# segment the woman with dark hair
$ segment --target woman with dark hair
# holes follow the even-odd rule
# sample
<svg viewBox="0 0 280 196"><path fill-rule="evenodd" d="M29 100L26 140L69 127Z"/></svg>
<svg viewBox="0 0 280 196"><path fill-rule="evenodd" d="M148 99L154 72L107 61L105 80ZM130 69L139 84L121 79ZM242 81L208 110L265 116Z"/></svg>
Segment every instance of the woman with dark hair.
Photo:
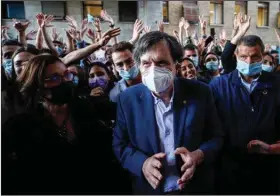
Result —
<svg viewBox="0 0 280 196"><path fill-rule="evenodd" d="M26 66L29 60L35 56L39 54L39 50L38 50L31 45L26 46L28 47L22 47L16 50L13 55L12 58L12 64L11 79L8 81L9 83L6 87L5 93L3 94L1 100L2 98L1 106L7 111L5 114L6 118L2 119L2 123L3 123L11 116L17 114L22 113L28 109L19 91L18 82L15 82L17 78Z"/></svg>
<svg viewBox="0 0 280 196"><path fill-rule="evenodd" d="M274 72L276 67L275 60L273 56L273 54L272 56L269 52L265 52L263 55L263 57L262 70L268 72Z"/></svg>
<svg viewBox="0 0 280 196"><path fill-rule="evenodd" d="M17 115L8 120L2 127L2 194L109 194L115 192L117 185L112 164L113 156L111 148L112 142L112 133L102 126L97 119L98 111L94 111L87 102L75 97L73 93L73 74L67 70L66 66L61 61L58 57L50 55L40 55L30 60L23 72L18 78L20 84L20 91L26 99L26 102L32 110L28 113Z"/></svg>
<svg viewBox="0 0 280 196"><path fill-rule="evenodd" d="M73 81L74 85L76 88L76 92L78 96L83 97L87 96L89 90L88 83L85 71L79 64L79 62L75 63L74 63L67 67L67 70L71 72L74 76Z"/></svg>
<svg viewBox="0 0 280 196"><path fill-rule="evenodd" d="M110 101L109 97L109 93L114 86L114 82L112 80L112 74L109 70L106 65L100 62L95 62L89 65L89 69L88 86L91 88L88 98L95 108L99 111L100 111L99 115L100 119L106 122L105 124L109 126L109 127L113 127L112 126L111 120L115 120L116 114L116 104Z"/></svg>
<svg viewBox="0 0 280 196"><path fill-rule="evenodd" d="M208 52L204 57L202 63L206 70L203 74L203 75L208 82L208 83L213 79L220 76L219 63L220 65L219 57L218 55L212 52Z"/></svg>
<svg viewBox="0 0 280 196"><path fill-rule="evenodd" d="M40 52L39 50L33 47L27 46L29 47L22 47L16 50L12 57L12 77L15 82L16 77L20 74L25 67L28 61L33 57L39 54Z"/></svg>
<svg viewBox="0 0 280 196"><path fill-rule="evenodd" d="M187 57L183 59L179 62L179 67L178 76L185 78L185 79L196 80L206 83L207 83L206 79L205 79L201 76L198 75L193 60Z"/></svg>

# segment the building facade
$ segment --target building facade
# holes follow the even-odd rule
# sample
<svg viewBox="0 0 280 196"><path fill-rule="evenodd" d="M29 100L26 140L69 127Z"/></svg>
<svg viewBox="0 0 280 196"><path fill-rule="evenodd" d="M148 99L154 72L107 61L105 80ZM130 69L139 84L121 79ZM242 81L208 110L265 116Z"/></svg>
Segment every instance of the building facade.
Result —
<svg viewBox="0 0 280 196"><path fill-rule="evenodd" d="M210 28L215 28L216 34L225 29L229 38L230 38L233 25L234 14L241 12L245 13L251 16L251 25L248 34L255 34L259 36L267 43L277 45L277 38L274 32L274 28L280 30L279 21L279 17L280 1L223 1L219 0L211 1L150 1L146 0L134 1L118 1L114 0L94 1L45 1L32 0L28 1L2 1L2 25L12 26L12 18L16 17L20 20L28 20L32 22L27 30L34 30L38 28L36 22L36 14L41 12L54 15L56 19L53 24L65 39L65 34L64 29L69 27L64 19L66 15L73 16L79 22L89 13L95 17L99 15L101 9L105 9L113 18L117 27L121 27L122 32L118 40L129 40L132 35L134 22L137 17L142 20L153 30L157 29L158 22L164 21L165 32L172 34L172 30L178 30L178 23L181 16L185 17L191 24L192 31L196 30L199 35L199 25L198 16L203 15L207 22L208 28L208 33L210 33ZM9 30L9 34L14 38L17 36L15 31ZM109 27L107 23L101 25L104 31Z"/></svg>

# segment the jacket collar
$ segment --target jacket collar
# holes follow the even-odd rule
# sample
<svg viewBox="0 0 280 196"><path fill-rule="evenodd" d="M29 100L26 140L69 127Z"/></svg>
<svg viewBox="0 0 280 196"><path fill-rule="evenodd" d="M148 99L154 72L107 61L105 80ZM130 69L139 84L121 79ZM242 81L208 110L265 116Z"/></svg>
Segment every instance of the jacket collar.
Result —
<svg viewBox="0 0 280 196"><path fill-rule="evenodd" d="M261 72L261 73L257 81L258 81L258 83L255 89L255 90L258 89L263 89L272 88L272 82L271 78L272 78L270 74L265 72ZM231 75L230 80L236 85L241 86L243 85L241 81L241 77L240 74L237 69L235 70L231 73Z"/></svg>

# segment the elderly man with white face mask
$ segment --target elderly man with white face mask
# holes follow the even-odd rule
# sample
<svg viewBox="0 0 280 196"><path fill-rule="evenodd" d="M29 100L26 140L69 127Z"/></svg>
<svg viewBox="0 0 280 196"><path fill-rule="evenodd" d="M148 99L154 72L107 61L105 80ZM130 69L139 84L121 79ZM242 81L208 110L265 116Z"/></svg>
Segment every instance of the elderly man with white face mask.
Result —
<svg viewBox="0 0 280 196"><path fill-rule="evenodd" d="M119 160L124 168L128 170L133 176L134 190L134 194L209 194L213 193L213 188L214 174L212 164L223 143L223 139L220 125L210 88L205 84L192 80L188 80L181 78L175 78L177 62L183 57L183 49L174 37L172 37L165 33L157 31L145 34L137 43L134 53L134 59L141 72L143 84L139 84L129 88L119 96L118 101L117 121L113 137L113 148L116 156Z"/></svg>

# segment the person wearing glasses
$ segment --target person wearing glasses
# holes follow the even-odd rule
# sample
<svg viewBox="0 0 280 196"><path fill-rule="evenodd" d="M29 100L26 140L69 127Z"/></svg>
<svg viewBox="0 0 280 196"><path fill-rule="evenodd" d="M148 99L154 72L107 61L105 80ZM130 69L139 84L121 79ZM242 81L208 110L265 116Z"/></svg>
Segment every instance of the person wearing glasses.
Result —
<svg viewBox="0 0 280 196"><path fill-rule="evenodd" d="M111 101L113 102L117 102L118 97L120 93L124 91L129 87L138 84L142 82L141 77L141 75L139 69L135 64L133 57L133 46L131 43L127 42L120 42L112 46L112 58L115 70L116 70L121 78L122 78L110 92L109 96Z"/></svg>
<svg viewBox="0 0 280 196"><path fill-rule="evenodd" d="M113 158L111 150L112 136L111 131L106 129L97 119L98 111L93 110L87 102L74 96L73 91L74 87L73 82L74 77L73 73L69 72L66 67L58 57L51 55L40 55L31 59L26 67L18 78L20 85L20 91L24 97L30 108L30 112L14 116L2 125L2 194L109 194L115 191L114 172L111 166ZM111 180L107 180L109 175Z"/></svg>

